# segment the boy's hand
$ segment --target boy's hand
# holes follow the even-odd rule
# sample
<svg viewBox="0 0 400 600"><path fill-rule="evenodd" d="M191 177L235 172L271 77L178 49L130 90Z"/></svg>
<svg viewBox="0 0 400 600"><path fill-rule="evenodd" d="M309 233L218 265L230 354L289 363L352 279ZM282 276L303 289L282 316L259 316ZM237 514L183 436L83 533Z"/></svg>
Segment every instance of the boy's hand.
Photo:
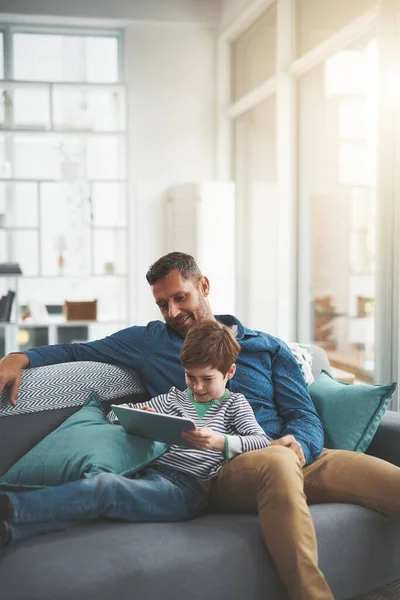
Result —
<svg viewBox="0 0 400 600"><path fill-rule="evenodd" d="M144 411L156 413L157 411L153 408L148 406L144 406L140 408Z"/></svg>
<svg viewBox="0 0 400 600"><path fill-rule="evenodd" d="M182 433L182 437L189 442L195 447L201 450L214 449L219 450L223 452L225 449L225 436L221 434L214 432L211 428L205 427L200 429L190 430Z"/></svg>

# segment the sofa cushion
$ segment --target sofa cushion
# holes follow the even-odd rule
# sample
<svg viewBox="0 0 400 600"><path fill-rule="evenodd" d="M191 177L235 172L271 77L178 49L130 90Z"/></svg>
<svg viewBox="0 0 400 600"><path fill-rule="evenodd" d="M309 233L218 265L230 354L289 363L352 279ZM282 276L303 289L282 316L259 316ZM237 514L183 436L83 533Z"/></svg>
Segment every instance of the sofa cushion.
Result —
<svg viewBox="0 0 400 600"><path fill-rule="evenodd" d="M323 370L319 377L310 385L309 390L311 398L323 424L325 436L325 448L341 449L364 452L369 445L378 428L380 421L390 402L396 388L396 382L385 385L351 385L334 379L327 371Z"/></svg>
<svg viewBox="0 0 400 600"><path fill-rule="evenodd" d="M110 364L90 361L78 361L67 363L24 369L21 374L21 383L18 395L17 405L14 407L9 403L8 388L0 395L0 418L77 406L81 406L92 392L97 392L103 401L111 400L113 401L121 397L146 392L137 372L129 368Z"/></svg>
<svg viewBox="0 0 400 600"><path fill-rule="evenodd" d="M307 384L310 385L314 381L314 377L312 369L313 358L308 349L306 345L297 343L289 343L288 345L298 365Z"/></svg>
<svg viewBox="0 0 400 600"><path fill-rule="evenodd" d="M166 451L168 446L162 443L149 441L126 433L121 427L109 423L97 394L92 393L80 410L72 415L9 469L0 480L0 488L33 488L58 485L105 472L127 475L136 472L154 460Z"/></svg>

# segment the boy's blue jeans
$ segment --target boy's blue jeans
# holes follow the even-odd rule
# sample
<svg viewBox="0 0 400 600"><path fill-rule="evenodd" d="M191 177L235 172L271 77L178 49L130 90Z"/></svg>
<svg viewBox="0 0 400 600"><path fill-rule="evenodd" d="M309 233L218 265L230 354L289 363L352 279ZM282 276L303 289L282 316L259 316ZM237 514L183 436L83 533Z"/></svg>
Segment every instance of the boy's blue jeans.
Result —
<svg viewBox="0 0 400 600"><path fill-rule="evenodd" d="M207 503L207 494L196 479L181 472L162 466L154 466L142 471L139 476L131 478L105 473L60 486L25 492L6 492L13 504L13 517L9 522L11 533L11 542L17 542L42 533L67 529L91 520L102 518L135 522L179 521L191 519L203 513Z"/></svg>

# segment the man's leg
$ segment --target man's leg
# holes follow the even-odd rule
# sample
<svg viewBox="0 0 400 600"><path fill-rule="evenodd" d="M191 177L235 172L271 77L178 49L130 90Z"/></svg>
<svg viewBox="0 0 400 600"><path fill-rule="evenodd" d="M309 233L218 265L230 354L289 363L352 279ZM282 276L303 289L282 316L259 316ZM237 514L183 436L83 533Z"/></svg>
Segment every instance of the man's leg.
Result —
<svg viewBox="0 0 400 600"><path fill-rule="evenodd" d="M192 518L204 508L206 498L202 488L185 484L185 477L178 475L170 479L150 468L144 476L132 479L107 473L60 486L29 492L4 494L11 502L12 516L9 509L2 517L8 524L11 532L11 542L20 541L37 534L71 528L83 522L100 518L105 518L137 522L150 521L177 521Z"/></svg>
<svg viewBox="0 0 400 600"><path fill-rule="evenodd" d="M303 488L303 473L298 458L292 450L281 446L272 446L266 449L246 453L237 457L223 468L211 489L211 503L222 511L258 512L265 543L276 565L279 574L293 600L333 600L333 596L317 564L317 548L314 528L307 504Z"/></svg>
<svg viewBox="0 0 400 600"><path fill-rule="evenodd" d="M316 461L303 469L305 493L309 504L329 502L335 502L355 504L368 507L387 516L400 516L400 468L384 460L361 453L339 450L324 450Z"/></svg>

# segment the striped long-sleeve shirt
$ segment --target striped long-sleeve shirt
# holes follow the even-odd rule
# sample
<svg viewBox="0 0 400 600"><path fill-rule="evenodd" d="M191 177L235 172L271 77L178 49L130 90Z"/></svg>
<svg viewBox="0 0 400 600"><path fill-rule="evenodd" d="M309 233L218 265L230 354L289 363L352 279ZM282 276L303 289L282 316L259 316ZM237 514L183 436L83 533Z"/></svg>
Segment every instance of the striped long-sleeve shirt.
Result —
<svg viewBox="0 0 400 600"><path fill-rule="evenodd" d="M230 393L222 399L207 403L206 412L201 418L196 409L196 404L188 390L182 391L172 387L167 394L163 394L142 403L121 405L136 408L147 406L154 408L158 412L171 415L189 418L195 423L196 428L209 427L215 432L225 435L225 453L215 449L203 450L172 445L167 452L156 460L153 464L165 465L193 476L202 480L207 480L215 477L226 462L235 456L244 452L263 448L268 446L272 441L257 422L252 409L244 396L239 393ZM112 422L116 420L116 414L112 410L107 417Z"/></svg>

